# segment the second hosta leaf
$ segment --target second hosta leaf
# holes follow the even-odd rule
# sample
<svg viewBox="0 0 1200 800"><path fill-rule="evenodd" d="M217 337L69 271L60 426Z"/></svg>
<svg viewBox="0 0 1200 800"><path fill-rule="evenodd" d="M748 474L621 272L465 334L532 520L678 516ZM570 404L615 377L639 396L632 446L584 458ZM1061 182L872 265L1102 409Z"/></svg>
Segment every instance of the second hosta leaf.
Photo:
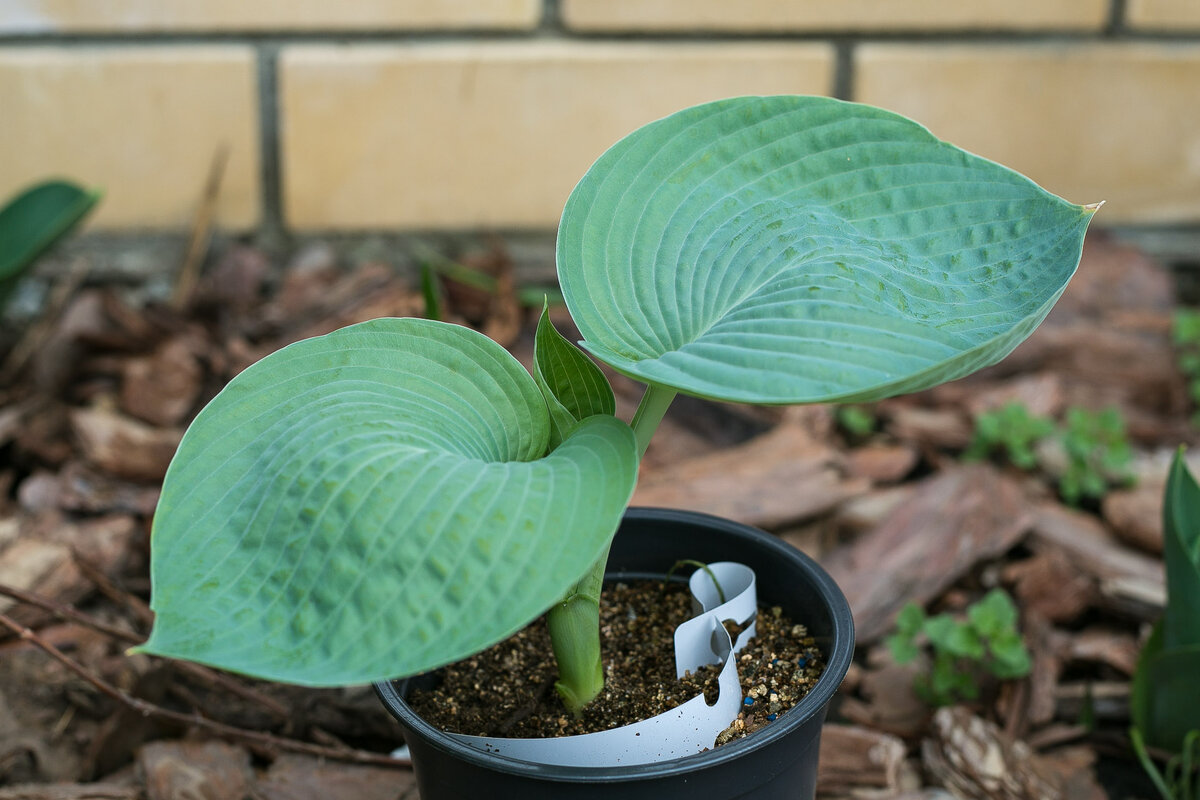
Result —
<svg viewBox="0 0 1200 800"><path fill-rule="evenodd" d="M426 320L380 319L293 344L245 370L203 411L189 429L166 478L152 533L152 577L156 622L145 652L197 661L254 676L309 685L345 685L417 673L474 653L516 631L554 603L606 549L632 492L638 464L633 432L613 416L597 416L578 424L552 454L546 455L551 422L535 380L503 348L470 329Z"/></svg>
<svg viewBox="0 0 1200 800"><path fill-rule="evenodd" d="M635 131L604 154L577 185L564 210L558 239L558 268L566 302L592 354L633 378L700 396L753 403L867 401L933 386L998 361L1029 334L1048 312L1076 269L1092 208L1071 205L1006 168L939 141L920 125L887 111L824 98L787 96L734 98L687 109Z"/></svg>

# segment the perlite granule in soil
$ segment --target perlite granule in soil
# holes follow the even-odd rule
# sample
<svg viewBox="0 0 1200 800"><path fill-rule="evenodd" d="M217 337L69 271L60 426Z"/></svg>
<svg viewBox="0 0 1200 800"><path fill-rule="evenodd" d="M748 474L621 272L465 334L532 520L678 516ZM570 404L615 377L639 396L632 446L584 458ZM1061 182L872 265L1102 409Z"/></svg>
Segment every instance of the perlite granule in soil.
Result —
<svg viewBox="0 0 1200 800"><path fill-rule="evenodd" d="M684 583L641 582L606 586L601 599L601 637L606 689L577 719L563 708L553 687L557 672L544 620L538 620L513 637L477 655L442 669L442 683L433 690L413 690L408 700L414 711L434 726L451 733L492 737L537 738L598 732L656 716L702 693L714 701L720 665L704 667L680 680L675 677L673 630L692 616L690 595ZM741 713L713 744L722 744L752 732L794 707L815 683L825 666L821 654L804 626L791 621L778 607L759 607L756 637L737 655L744 700Z"/></svg>

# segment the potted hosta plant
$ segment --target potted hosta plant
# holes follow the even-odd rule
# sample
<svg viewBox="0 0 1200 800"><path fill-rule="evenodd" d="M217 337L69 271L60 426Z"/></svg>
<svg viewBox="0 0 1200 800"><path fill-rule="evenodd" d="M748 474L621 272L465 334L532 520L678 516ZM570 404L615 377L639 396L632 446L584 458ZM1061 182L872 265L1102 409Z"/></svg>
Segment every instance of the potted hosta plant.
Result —
<svg viewBox="0 0 1200 800"><path fill-rule="evenodd" d="M941 142L916 123L880 109L818 97L736 97L690 108L634 131L601 156L575 187L563 212L556 251L562 292L587 354L648 387L630 424L615 418L612 391L596 364L541 319L532 376L505 350L473 330L424 319L378 319L290 345L243 372L201 412L186 434L166 478L151 537L154 631L142 651L205 663L264 678L316 686L375 682L406 726L424 798L480 796L482 779L493 796L612 796L797 797L812 793L817 738L825 707L849 663L853 640L844 599L818 566L765 534L702 516L667 511L626 514L641 456L676 393L753 404L866 402L939 384L996 362L1033 331L1060 295L1077 266L1093 207L1072 206L1010 170ZM728 746L647 765L561 766L464 747L412 716L392 679L426 673L498 642L546 612L560 668L558 691L568 710L583 707L602 684L597 601L607 562L623 573L661 572L678 558L740 561L758 572L762 597L808 620L827 651L828 668L807 700L761 732Z"/></svg>

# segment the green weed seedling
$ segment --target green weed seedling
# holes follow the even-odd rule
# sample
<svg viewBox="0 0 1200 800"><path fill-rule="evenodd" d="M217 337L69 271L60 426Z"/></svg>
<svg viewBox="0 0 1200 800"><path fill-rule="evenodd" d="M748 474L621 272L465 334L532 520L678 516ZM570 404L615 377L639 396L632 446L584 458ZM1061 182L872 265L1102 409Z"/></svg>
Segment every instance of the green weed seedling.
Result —
<svg viewBox="0 0 1200 800"><path fill-rule="evenodd" d="M930 617L915 603L906 604L897 618L897 632L886 640L896 662L902 665L914 661L924 649L929 651L931 659L929 673L916 676L914 688L923 700L933 706L944 706L979 697L982 679L989 675L1001 680L1021 678L1030 673L1031 659L1017 628L1018 612L1010 597L1001 588L994 588L967 609L964 621L945 613Z"/></svg>
<svg viewBox="0 0 1200 800"><path fill-rule="evenodd" d="M866 439L879 428L879 420L872 408L860 405L843 405L836 408L835 415L835 420L838 426L847 436L856 441Z"/></svg>
<svg viewBox="0 0 1200 800"><path fill-rule="evenodd" d="M967 460L983 460L999 453L1010 463L1023 470L1033 470L1039 465L1035 448L1038 442L1052 435L1056 429L1053 419L1032 415L1024 404L1014 401L994 410L984 412L977 417L972 440L964 455Z"/></svg>
<svg viewBox="0 0 1200 800"><path fill-rule="evenodd" d="M1128 466L1132 460L1132 448L1128 440L1124 421L1119 411L1113 408L1095 412L1080 408L1072 408L1067 411L1061 440L1067 459L1067 467L1059 482L1059 490L1062 497L1069 504L1076 505L1083 499L1101 499L1112 485L1125 485L1133 480Z"/></svg>
<svg viewBox="0 0 1200 800"><path fill-rule="evenodd" d="M609 547L633 492L641 457L676 394L752 404L869 403L957 379L1002 359L1044 319L1078 266L1085 231L1097 207L1069 204L1008 169L940 141L918 124L881 109L819 97L736 97L686 109L630 133L603 154L569 195L558 230L556 261L564 302L582 337L581 350L556 332L544 313L537 330L532 375L507 351L477 331L428 319L377 319L292 344L241 372L190 425L166 475L151 534L153 631L142 652L196 661L261 678L322 686L365 683L425 672L481 651L546 613L559 669L558 694L575 713L600 692L599 595ZM630 422L616 418L613 390L591 356L647 388Z"/></svg>
<svg viewBox="0 0 1200 800"><path fill-rule="evenodd" d="M425 318L440 321L443 317L443 299L439 279L444 279L492 295L499 294L501 285L499 279L488 273L446 257L425 246L417 246L416 251L419 262L420 283L425 305ZM564 301L558 288L554 286L515 287L515 300L521 308L536 308L544 305L561 306Z"/></svg>
<svg viewBox="0 0 1200 800"><path fill-rule="evenodd" d="M981 460L998 456L1022 470L1032 470L1045 466L1037 446L1044 441L1054 439L1060 444L1066 464L1058 478L1059 492L1064 501L1075 506L1085 499L1100 500L1111 486L1129 484L1133 477L1129 470L1132 454L1123 418L1116 408L1094 411L1078 407L1069 408L1060 427L1052 419L1031 414L1023 404L1014 402L995 410L982 413L977 418L972 440L963 454L964 460Z"/></svg>

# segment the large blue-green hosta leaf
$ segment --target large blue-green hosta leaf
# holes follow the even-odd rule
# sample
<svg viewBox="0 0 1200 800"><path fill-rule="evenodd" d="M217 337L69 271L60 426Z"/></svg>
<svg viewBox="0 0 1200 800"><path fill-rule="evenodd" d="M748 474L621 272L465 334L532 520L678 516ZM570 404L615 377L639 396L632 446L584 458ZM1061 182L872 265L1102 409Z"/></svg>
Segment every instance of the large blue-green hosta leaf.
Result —
<svg viewBox="0 0 1200 800"><path fill-rule="evenodd" d="M427 320L380 319L291 345L244 371L203 411L189 429L167 474L152 534L153 607L158 617L145 652L197 661L265 678L309 685L358 683L424 671L476 652L514 632L553 604L605 550L631 494L638 464L630 428L610 415L584 419L548 457L549 415L536 383L512 356L480 333Z"/></svg>
<svg viewBox="0 0 1200 800"><path fill-rule="evenodd" d="M1004 167L946 144L912 121L882 110L823 97L740 97L694 107L643 127L616 144L595 163L571 194L561 221L557 263L566 301L591 353L629 376L699 396L755 403L863 401L920 389L967 374L1002 358L1037 326L1061 293L1078 264L1084 232L1094 210L1065 202Z"/></svg>

